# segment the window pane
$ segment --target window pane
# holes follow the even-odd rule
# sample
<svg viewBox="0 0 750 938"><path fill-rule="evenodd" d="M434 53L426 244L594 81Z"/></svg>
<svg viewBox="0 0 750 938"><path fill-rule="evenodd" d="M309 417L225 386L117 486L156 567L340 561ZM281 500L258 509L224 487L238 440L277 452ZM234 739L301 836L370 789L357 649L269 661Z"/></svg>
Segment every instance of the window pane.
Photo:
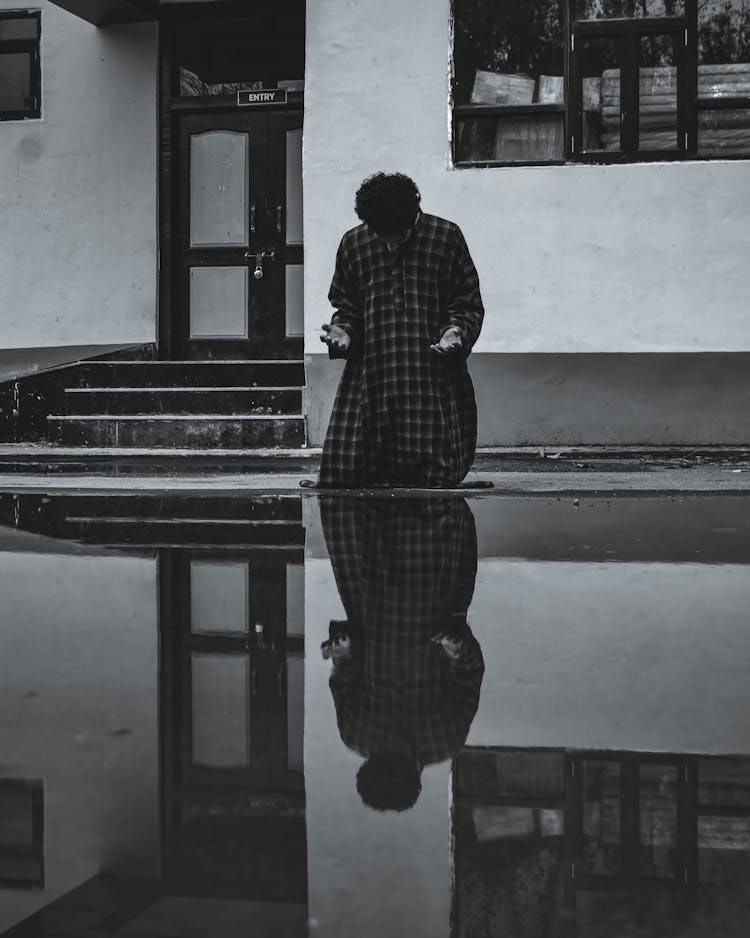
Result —
<svg viewBox="0 0 750 938"><path fill-rule="evenodd" d="M675 765L663 765L641 764L639 768L639 837L640 845L639 868L640 875L652 879L676 879L683 868L677 861L677 770Z"/></svg>
<svg viewBox="0 0 750 938"><path fill-rule="evenodd" d="M644 150L677 149L678 142L677 80L675 36L670 35L646 35L639 37L639 149Z"/></svg>
<svg viewBox="0 0 750 938"><path fill-rule="evenodd" d="M750 759L700 759L698 765L698 802L701 807L726 808L745 808L750 810Z"/></svg>
<svg viewBox="0 0 750 938"><path fill-rule="evenodd" d="M31 93L31 80L32 58L31 53L0 53L0 111L13 112L19 112L33 109L33 104Z"/></svg>
<svg viewBox="0 0 750 938"><path fill-rule="evenodd" d="M29 16L25 17L16 17L0 18L0 41L15 40L33 40L37 38L39 34L39 20L37 16Z"/></svg>
<svg viewBox="0 0 750 938"><path fill-rule="evenodd" d="M542 113L538 115L510 115L500 117L464 118L460 119L457 126L457 161L462 163L497 161L504 162L561 161L565 159L564 127L564 115Z"/></svg>
<svg viewBox="0 0 750 938"><path fill-rule="evenodd" d="M304 71L304 18L293 14L281 4L277 4L278 9L265 9L267 5L246 3L247 13L240 19L226 19L216 16L194 21L186 21L176 25L176 61L178 65L178 93L183 96L206 95L235 95L238 90L274 86L283 80L285 87L299 89ZM297 79L292 86L291 79Z"/></svg>
<svg viewBox="0 0 750 938"><path fill-rule="evenodd" d="M303 239L303 215L302 136L303 130L299 128L286 132L286 244L301 244Z"/></svg>
<svg viewBox="0 0 750 938"><path fill-rule="evenodd" d="M574 10L576 19L583 20L617 18L635 18L683 15L685 10L684 0L575 0Z"/></svg>
<svg viewBox="0 0 750 938"><path fill-rule="evenodd" d="M285 305L286 313L285 318L286 322L285 329L287 336L299 336L304 334L304 268L302 264L287 264L285 271Z"/></svg>
<svg viewBox="0 0 750 938"><path fill-rule="evenodd" d="M44 886L43 851L42 838L43 792L41 783L15 779L0 779L0 889L39 886Z"/></svg>
<svg viewBox="0 0 750 938"><path fill-rule="evenodd" d="M617 151L621 150L621 116L622 112L620 70L620 38L602 36L583 38L581 44L582 80L581 94L583 106L583 133L582 148L584 152Z"/></svg>
<svg viewBox="0 0 750 938"><path fill-rule="evenodd" d="M0 782L0 850L31 851L34 845L33 805L32 789L25 785L16 783L12 782Z"/></svg>
<svg viewBox="0 0 750 938"><path fill-rule="evenodd" d="M246 246L248 242L249 206L249 134L226 131L211 131L190 136L190 246L214 246L227 245Z"/></svg>
<svg viewBox="0 0 750 938"><path fill-rule="evenodd" d="M249 573L248 564L243 562L221 562L192 560L190 564L190 587L191 631L195 633L235 633L246 634L249 630Z"/></svg>
<svg viewBox="0 0 750 938"><path fill-rule="evenodd" d="M559 898L558 885L562 879L564 822L563 812L559 809L516 806L472 808L461 806L454 811L453 826L455 849L455 905L457 938L476 938L480 936L538 936L550 934L549 917Z"/></svg>
<svg viewBox="0 0 750 938"><path fill-rule="evenodd" d="M738 64L699 64L698 69L698 97L711 99L726 97L750 96L750 64L740 63Z"/></svg>
<svg viewBox="0 0 750 938"><path fill-rule="evenodd" d="M191 658L192 764L215 768L247 767L250 763L250 711L250 674L248 655L228 655L204 653L194 653Z"/></svg>
<svg viewBox="0 0 750 938"><path fill-rule="evenodd" d="M583 763L583 825L584 867L587 873L600 876L617 876L623 872L623 860L621 842L620 789L620 767L618 763L602 761L588 761Z"/></svg>
<svg viewBox="0 0 750 938"><path fill-rule="evenodd" d="M750 63L750 4L745 0L707 0L698 4L698 61L703 64L726 65L734 63ZM750 74L750 70L743 70L738 74L728 73L722 80L728 84L738 82L746 87ZM748 94L750 91L738 92Z"/></svg>
<svg viewBox="0 0 750 938"><path fill-rule="evenodd" d="M698 110L698 156L741 156L750 154L750 109Z"/></svg>
<svg viewBox="0 0 750 938"><path fill-rule="evenodd" d="M305 615L304 611L305 595L305 572L303 563L287 563L286 568L286 590L287 634L292 636L304 637Z"/></svg>
<svg viewBox="0 0 750 938"><path fill-rule="evenodd" d="M289 654L287 658L287 769L294 771L303 772L304 766L304 658L301 654L295 655Z"/></svg>
<svg viewBox="0 0 750 938"><path fill-rule="evenodd" d="M562 753L552 752L500 751L465 751L457 757L456 789L458 794L491 798L500 797L545 798L553 799L562 797L564 790L564 762Z"/></svg>
<svg viewBox="0 0 750 938"><path fill-rule="evenodd" d="M454 97L456 104L529 104L537 100L537 87L540 76L562 77L563 73L563 47L559 0L541 0L535 4L522 0L498 0L490 4L482 0L455 0Z"/></svg>
<svg viewBox="0 0 750 938"><path fill-rule="evenodd" d="M248 334L248 292L249 286L248 269L244 267L203 267L190 269L190 338L245 338Z"/></svg>

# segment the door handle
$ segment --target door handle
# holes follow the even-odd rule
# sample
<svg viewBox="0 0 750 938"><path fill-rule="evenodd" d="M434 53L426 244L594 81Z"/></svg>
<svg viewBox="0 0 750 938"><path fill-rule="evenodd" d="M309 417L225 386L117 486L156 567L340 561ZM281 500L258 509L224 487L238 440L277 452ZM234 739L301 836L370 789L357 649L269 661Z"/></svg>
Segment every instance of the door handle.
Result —
<svg viewBox="0 0 750 938"><path fill-rule="evenodd" d="M278 203L276 207L276 230L278 234L282 234L283 220L283 208L282 203Z"/></svg>
<svg viewBox="0 0 750 938"><path fill-rule="evenodd" d="M255 268L253 272L253 276L257 280L263 279L264 275L263 262L265 259L272 260L276 259L276 250L271 250L269 251L263 251L255 253L249 251L244 253L244 257L246 260L255 259Z"/></svg>

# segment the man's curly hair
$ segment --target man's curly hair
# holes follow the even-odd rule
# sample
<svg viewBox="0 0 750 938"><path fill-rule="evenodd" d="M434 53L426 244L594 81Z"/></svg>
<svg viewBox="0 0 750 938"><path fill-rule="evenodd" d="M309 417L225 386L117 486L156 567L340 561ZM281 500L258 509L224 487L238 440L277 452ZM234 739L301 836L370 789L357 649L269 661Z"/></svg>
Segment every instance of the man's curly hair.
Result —
<svg viewBox="0 0 750 938"><path fill-rule="evenodd" d="M413 225L419 208L421 198L418 188L412 179L401 173L387 174L380 172L365 179L357 191L355 199L355 209L357 216L379 235L384 236L401 234Z"/></svg>
<svg viewBox="0 0 750 938"><path fill-rule="evenodd" d="M372 755L358 770L356 778L357 790L364 804L378 811L403 811L412 807L416 802L421 790L420 769L413 759L400 753L383 752Z"/></svg>

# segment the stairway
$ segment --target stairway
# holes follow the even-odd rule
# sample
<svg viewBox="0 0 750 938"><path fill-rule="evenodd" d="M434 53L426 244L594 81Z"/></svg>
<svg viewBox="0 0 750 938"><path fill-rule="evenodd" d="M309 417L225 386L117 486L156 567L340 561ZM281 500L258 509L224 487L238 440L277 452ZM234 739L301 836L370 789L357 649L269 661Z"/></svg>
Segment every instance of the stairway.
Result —
<svg viewBox="0 0 750 938"><path fill-rule="evenodd" d="M305 382L303 361L275 361L120 361L92 360L81 364L75 371L75 382L64 389L65 412L47 416L49 438L65 446L108 448L226 449L230 450L300 448L306 443L305 421L302 411L302 388Z"/></svg>
<svg viewBox="0 0 750 938"><path fill-rule="evenodd" d="M305 535L300 496L269 495L233 496L173 492L169 494L134 492L125 494L15 495L0 495L0 521L25 531L84 544L147 550L171 547L209 548L213 550L282 551L298 556L303 550Z"/></svg>

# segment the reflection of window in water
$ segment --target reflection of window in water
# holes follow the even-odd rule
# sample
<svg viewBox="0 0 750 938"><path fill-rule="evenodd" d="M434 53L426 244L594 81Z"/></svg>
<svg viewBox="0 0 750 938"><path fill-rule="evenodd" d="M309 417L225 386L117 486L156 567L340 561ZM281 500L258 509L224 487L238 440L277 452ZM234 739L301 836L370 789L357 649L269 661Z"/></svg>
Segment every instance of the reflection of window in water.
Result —
<svg viewBox="0 0 750 938"><path fill-rule="evenodd" d="M661 938L681 938L692 920L699 935L734 934L745 921L750 904L747 887L750 870L750 760L628 753L570 753L550 751L466 749L454 761L453 839L455 856L454 937L507 932L518 936L559 935L598 936L636 925Z"/></svg>
<svg viewBox="0 0 750 938"><path fill-rule="evenodd" d="M27 889L44 886L43 829L43 782L12 779L0 779L0 888L15 889Z"/></svg>

